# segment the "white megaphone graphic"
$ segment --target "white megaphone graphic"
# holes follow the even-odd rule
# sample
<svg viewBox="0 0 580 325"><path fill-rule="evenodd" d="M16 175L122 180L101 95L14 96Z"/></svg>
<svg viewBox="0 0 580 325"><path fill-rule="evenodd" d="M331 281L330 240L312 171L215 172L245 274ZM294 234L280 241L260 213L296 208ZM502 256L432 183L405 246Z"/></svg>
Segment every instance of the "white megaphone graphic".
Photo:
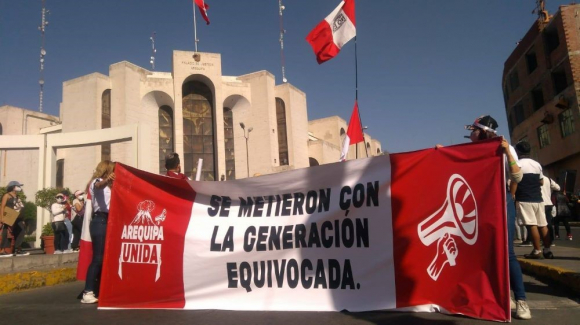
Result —
<svg viewBox="0 0 580 325"><path fill-rule="evenodd" d="M418 225L418 235L421 241L424 245L429 246L437 240L437 253L434 259L427 269L429 276L436 281L441 273L445 264L455 265L458 252L457 244L452 236L460 237L467 245L473 245L477 240L478 228L477 211L477 207L474 195L470 187L464 178L456 173L450 177L447 187L447 196L445 201L441 207Z"/></svg>

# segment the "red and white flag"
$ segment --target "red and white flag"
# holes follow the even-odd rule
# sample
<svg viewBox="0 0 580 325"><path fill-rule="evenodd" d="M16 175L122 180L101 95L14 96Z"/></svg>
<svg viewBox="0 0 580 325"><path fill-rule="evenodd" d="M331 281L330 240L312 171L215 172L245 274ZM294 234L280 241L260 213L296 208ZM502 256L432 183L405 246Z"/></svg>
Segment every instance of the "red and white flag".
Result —
<svg viewBox="0 0 580 325"><path fill-rule="evenodd" d="M312 47L316 55L318 63L320 64L333 58L339 53L344 44L356 36L355 17L355 0L343 0L332 12L309 33L306 39Z"/></svg>
<svg viewBox="0 0 580 325"><path fill-rule="evenodd" d="M504 163L498 138L490 141L402 153L294 170L273 175L225 182L200 182L175 179L145 172L120 164L115 169L116 178L112 193L98 308L133 308L307 311L357 311L386 310L440 312L498 321L510 321L510 306Z"/></svg>
<svg viewBox="0 0 580 325"><path fill-rule="evenodd" d="M343 142L342 153L341 151L340 161L345 161L349 150L349 146L360 142L364 142L364 136L358 110L358 104L356 100L351 117L348 125L348 129Z"/></svg>
<svg viewBox="0 0 580 325"><path fill-rule="evenodd" d="M203 0L194 0L195 3L199 9L201 15L208 25L210 24L209 18L208 17L207 10L209 9L209 5Z"/></svg>
<svg viewBox="0 0 580 325"><path fill-rule="evenodd" d="M90 233L90 223L92 219L92 206L91 195L88 187L85 192L86 193L85 206L85 210L82 229L79 247L80 249L79 257L77 267L77 274L76 276L78 280L86 280L86 276L88 268L92 261L93 252L92 247L92 241Z"/></svg>

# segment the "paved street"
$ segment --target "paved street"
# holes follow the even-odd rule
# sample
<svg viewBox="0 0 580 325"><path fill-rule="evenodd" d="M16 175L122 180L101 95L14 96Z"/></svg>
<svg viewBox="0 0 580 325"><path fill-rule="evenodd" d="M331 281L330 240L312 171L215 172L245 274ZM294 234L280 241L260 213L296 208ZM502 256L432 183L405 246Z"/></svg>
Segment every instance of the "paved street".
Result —
<svg viewBox="0 0 580 325"><path fill-rule="evenodd" d="M83 305L75 298L82 289L84 283L76 282L51 287L47 287L0 296L0 318L10 324L105 324L109 325L118 324L128 325L133 324L298 324L302 325L315 324L465 324L491 324L493 323L457 316L450 316L432 313L407 313L385 312L349 313L327 312L250 312L209 310L197 311L135 310L97 310L95 305ZM532 310L533 319L524 323L529 324L545 324L557 323L558 325L577 324L580 317L580 297L574 297L549 287L529 276L525 276L526 288L529 304ZM524 322L514 318L513 322L520 323Z"/></svg>

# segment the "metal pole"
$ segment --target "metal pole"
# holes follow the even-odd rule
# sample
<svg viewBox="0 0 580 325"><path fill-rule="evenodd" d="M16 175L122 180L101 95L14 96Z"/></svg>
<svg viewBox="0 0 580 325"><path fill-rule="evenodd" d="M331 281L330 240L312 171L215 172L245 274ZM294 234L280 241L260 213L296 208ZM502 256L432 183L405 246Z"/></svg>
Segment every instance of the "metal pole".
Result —
<svg viewBox="0 0 580 325"><path fill-rule="evenodd" d="M193 9L194 27L194 36L195 52L197 52L197 45L198 41L196 31L196 18L195 11L196 5L194 1L192 1Z"/></svg>
<svg viewBox="0 0 580 325"><path fill-rule="evenodd" d="M244 131L244 136L246 140L246 147L247 163L247 172L248 178L250 177L249 166L249 154L248 145L249 135L249 131L247 138L245 135L245 129Z"/></svg>

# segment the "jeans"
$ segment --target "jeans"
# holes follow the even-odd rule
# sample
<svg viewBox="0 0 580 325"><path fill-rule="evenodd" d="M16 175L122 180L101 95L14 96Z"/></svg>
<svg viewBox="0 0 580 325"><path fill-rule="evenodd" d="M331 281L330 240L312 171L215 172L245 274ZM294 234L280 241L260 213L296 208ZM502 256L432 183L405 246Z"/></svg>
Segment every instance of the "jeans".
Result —
<svg viewBox="0 0 580 325"><path fill-rule="evenodd" d="M69 235L63 221L59 221L57 222L53 222L52 225L54 232L54 239L55 251L64 251L68 249L69 241ZM58 226L56 225L59 224Z"/></svg>
<svg viewBox="0 0 580 325"><path fill-rule="evenodd" d="M108 214L99 212L96 212L93 217L90 223L90 232L92 243L93 255L91 263L87 271L85 288L85 292L91 291L95 292L95 295L98 295L104 252L107 227L107 220Z"/></svg>
<svg viewBox="0 0 580 325"><path fill-rule="evenodd" d="M516 215L515 204L508 190L506 197L507 207L508 240L509 269L510 285L511 288L514 292L515 300L525 300L526 298L521 268L519 263L515 254L513 242L515 230L515 221Z"/></svg>
<svg viewBox="0 0 580 325"><path fill-rule="evenodd" d="M555 235L559 237L560 235L559 226L561 221L564 225L567 235L571 235L571 229L567 219L567 216L562 216L558 215L558 216L554 218L553 223L554 227Z"/></svg>
<svg viewBox="0 0 580 325"><path fill-rule="evenodd" d="M11 228L12 234L15 240L14 245L15 251L20 249L24 239L25 231L26 227L25 222L18 217L12 227L9 227L7 224L3 224L2 235L2 241L0 245L0 249L11 248L11 243L8 237L8 232L9 228Z"/></svg>
<svg viewBox="0 0 580 325"><path fill-rule="evenodd" d="M82 232L83 217L79 216L76 216L74 220L73 218L72 224L73 228L72 233L73 231L73 238L71 246L73 250L79 248L80 237Z"/></svg>
<svg viewBox="0 0 580 325"><path fill-rule="evenodd" d="M554 240L554 235L553 222L553 218L551 213L552 209L555 206L551 205L545 205L545 214L547 222L548 232L549 238L551 244Z"/></svg>

